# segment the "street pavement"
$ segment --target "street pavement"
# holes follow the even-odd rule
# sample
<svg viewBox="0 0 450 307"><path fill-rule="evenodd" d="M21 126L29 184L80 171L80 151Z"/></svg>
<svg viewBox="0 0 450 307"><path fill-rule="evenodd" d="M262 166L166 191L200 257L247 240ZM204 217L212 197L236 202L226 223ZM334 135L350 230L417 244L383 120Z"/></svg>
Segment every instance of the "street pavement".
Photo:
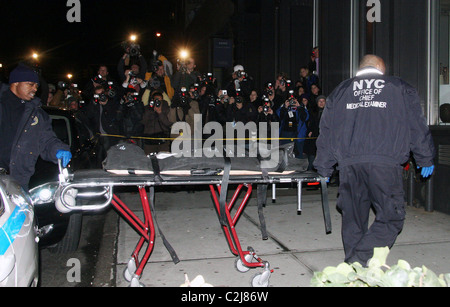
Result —
<svg viewBox="0 0 450 307"><path fill-rule="evenodd" d="M335 266L343 261L344 255L340 233L341 216L336 209L337 187L328 188L333 230L331 234L326 234L319 190L303 189L303 210L301 214L297 214L297 199L296 190L277 189L276 201L272 204L270 188L267 205L264 209L269 239L262 241L255 197L251 198L236 227L240 242L244 250L250 245L259 257L268 262L274 271L270 278L269 287L309 287L314 272L323 270L326 266ZM157 232L154 250L139 281L147 287L178 287L185 282L186 274L190 280L201 274L206 282L216 287L249 287L254 275L263 272L262 268L252 269L246 273L239 272L235 265L236 257L231 252L223 232L209 192L200 190L195 192L175 191L156 193L156 209L157 221L166 238L175 250L181 262L174 265ZM124 279L123 273L139 238L135 230L111 209L99 215L87 217L93 228L82 238L80 254L60 256L60 265L53 269L53 279L61 279L56 286L79 287L128 287L130 283ZM437 212L429 213L420 208L408 207L405 226L388 258L388 264L395 264L400 258L408 261L412 267L426 266L437 274L450 273L450 216ZM67 282L67 272L72 268L66 264L68 257L81 257L82 278L81 282ZM120 197L136 215L143 216L138 191L121 193ZM41 277L41 287L53 286L47 277ZM99 243L92 238L100 238Z"/></svg>

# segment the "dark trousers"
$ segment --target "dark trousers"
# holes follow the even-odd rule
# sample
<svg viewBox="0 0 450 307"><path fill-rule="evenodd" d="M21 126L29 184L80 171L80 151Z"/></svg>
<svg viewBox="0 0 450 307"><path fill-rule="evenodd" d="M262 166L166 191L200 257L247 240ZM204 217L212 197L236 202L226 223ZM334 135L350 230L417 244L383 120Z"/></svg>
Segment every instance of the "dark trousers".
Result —
<svg viewBox="0 0 450 307"><path fill-rule="evenodd" d="M342 236L345 253L345 261L349 263L358 262L364 266L373 255L373 248L378 247L392 247L398 235L403 228L405 216L405 207L402 177L402 169L384 165L365 163L340 168L340 181L338 205L342 212ZM369 227L369 216L372 207L376 215L374 223Z"/></svg>

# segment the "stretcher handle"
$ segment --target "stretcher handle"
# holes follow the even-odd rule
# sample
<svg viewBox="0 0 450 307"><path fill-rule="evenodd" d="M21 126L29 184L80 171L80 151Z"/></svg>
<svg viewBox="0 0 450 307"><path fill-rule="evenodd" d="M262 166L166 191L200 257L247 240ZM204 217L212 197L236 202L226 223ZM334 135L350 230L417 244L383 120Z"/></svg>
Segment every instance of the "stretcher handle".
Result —
<svg viewBox="0 0 450 307"><path fill-rule="evenodd" d="M84 198L95 197L105 195L106 199L104 203L89 205L77 206L75 201L73 205L68 203L66 200L66 194L70 191L77 190L77 188L85 188L89 186L84 185L70 184L68 185L62 186L61 195L60 197L61 203L65 208L71 212L90 212L101 211L105 209L110 205L113 198L113 185L104 186L104 191L100 192L101 193L96 192L82 193L78 194L78 196Z"/></svg>

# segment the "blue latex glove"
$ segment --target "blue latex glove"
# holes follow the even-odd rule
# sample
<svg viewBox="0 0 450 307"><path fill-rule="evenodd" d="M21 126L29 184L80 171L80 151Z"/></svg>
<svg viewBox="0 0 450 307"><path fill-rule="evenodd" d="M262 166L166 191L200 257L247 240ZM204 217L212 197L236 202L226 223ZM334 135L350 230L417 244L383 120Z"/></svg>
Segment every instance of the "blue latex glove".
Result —
<svg viewBox="0 0 450 307"><path fill-rule="evenodd" d="M433 174L435 166L433 165L434 166L427 167L423 167L421 173L421 174L423 178L427 178L431 176ZM418 168L420 168L419 166Z"/></svg>
<svg viewBox="0 0 450 307"><path fill-rule="evenodd" d="M62 160L62 165L65 169L69 163L72 157L72 155L69 151L59 150L56 155L56 158Z"/></svg>

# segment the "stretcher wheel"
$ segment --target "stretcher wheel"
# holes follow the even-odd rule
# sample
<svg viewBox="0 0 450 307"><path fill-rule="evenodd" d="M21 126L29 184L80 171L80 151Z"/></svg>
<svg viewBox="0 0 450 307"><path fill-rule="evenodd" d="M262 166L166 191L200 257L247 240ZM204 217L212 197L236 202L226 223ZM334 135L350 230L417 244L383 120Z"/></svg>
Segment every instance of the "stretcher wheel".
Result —
<svg viewBox="0 0 450 307"><path fill-rule="evenodd" d="M123 273L124 279L130 283L136 270L136 263L134 259L135 258L131 258L128 263Z"/></svg>
<svg viewBox="0 0 450 307"><path fill-rule="evenodd" d="M129 287L133 288L144 287L146 286L144 284L140 282L138 277L134 276L131 280Z"/></svg>
<svg viewBox="0 0 450 307"><path fill-rule="evenodd" d="M269 285L269 281L271 272L268 270L261 273L259 273L253 276L253 277L251 280L251 286L254 287L268 287Z"/></svg>
<svg viewBox="0 0 450 307"><path fill-rule="evenodd" d="M238 271L242 273L245 273L249 271L250 269L249 267L245 266L243 262L240 257L237 257L235 261L235 266ZM245 260L250 263L252 261L253 257L253 255L252 254L248 254L244 256Z"/></svg>

